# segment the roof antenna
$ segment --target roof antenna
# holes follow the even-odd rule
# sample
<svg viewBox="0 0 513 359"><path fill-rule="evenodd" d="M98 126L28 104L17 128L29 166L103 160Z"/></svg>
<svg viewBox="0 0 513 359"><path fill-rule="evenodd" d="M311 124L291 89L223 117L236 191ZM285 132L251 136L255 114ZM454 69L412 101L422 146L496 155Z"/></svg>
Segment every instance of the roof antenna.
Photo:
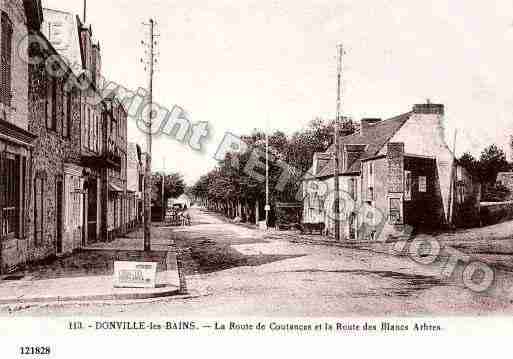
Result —
<svg viewBox="0 0 513 359"><path fill-rule="evenodd" d="M83 21L85 25L86 23L87 7L87 0L84 0L83 18Z"/></svg>

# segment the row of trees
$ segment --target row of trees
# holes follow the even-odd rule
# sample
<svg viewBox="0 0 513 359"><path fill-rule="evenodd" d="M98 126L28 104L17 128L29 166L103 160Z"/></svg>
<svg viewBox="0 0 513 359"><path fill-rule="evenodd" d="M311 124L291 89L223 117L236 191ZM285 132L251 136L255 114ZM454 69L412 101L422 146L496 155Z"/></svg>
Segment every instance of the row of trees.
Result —
<svg viewBox="0 0 513 359"><path fill-rule="evenodd" d="M254 221L264 216L265 191L265 132L255 129L252 134L241 138L251 149L241 154L228 154L225 159L215 169L203 176L199 180L190 190L191 194L209 208L218 211L231 218L240 217L242 221ZM294 202L301 201L300 190L302 176L311 168L314 152L323 152L332 141L334 126L334 122L320 119L315 119L304 129L295 133L291 136L286 136L282 131L276 131L269 135L269 151L271 158L269 166L269 189L270 203L283 202ZM259 161L261 166L253 169L257 175L249 175L246 166L255 154L260 154ZM283 188L278 184L284 171L289 171L290 178ZM347 129L354 131L356 126L349 120ZM274 223L274 212L270 213L270 223Z"/></svg>

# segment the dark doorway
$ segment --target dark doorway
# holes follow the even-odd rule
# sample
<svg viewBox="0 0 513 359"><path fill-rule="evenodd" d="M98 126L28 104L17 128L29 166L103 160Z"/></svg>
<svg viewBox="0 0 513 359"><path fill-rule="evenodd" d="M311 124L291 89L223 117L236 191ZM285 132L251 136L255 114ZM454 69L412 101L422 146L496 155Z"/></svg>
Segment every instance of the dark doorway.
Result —
<svg viewBox="0 0 513 359"><path fill-rule="evenodd" d="M62 180L57 180L56 185L56 207L57 212L56 225L56 246L57 254L61 254L63 251L63 195L64 197L63 188L63 184Z"/></svg>
<svg viewBox="0 0 513 359"><path fill-rule="evenodd" d="M90 180L88 183L88 197L87 220L87 225L88 241L89 243L96 242L97 238L97 180Z"/></svg>

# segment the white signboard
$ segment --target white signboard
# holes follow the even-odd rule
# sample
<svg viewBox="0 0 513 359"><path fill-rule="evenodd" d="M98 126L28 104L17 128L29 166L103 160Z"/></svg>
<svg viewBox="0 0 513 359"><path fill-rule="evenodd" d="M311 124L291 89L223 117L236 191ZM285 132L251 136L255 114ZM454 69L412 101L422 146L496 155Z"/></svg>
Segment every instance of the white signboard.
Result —
<svg viewBox="0 0 513 359"><path fill-rule="evenodd" d="M155 288L156 282L157 263L151 262L136 262L116 261L114 264L114 288Z"/></svg>

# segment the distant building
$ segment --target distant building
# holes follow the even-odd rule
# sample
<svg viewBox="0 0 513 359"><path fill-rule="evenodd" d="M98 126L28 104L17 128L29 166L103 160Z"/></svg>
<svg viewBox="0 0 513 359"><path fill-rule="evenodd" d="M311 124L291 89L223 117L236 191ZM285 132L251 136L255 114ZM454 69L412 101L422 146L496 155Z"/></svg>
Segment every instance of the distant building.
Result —
<svg viewBox="0 0 513 359"><path fill-rule="evenodd" d="M192 201L187 195L183 194L177 198L172 198L168 200L168 208L175 206L180 206L181 209L188 209L191 207Z"/></svg>
<svg viewBox="0 0 513 359"><path fill-rule="evenodd" d="M106 146L106 156L113 166L107 166L102 171L104 187L103 198L107 200L107 208L103 212L106 218L102 222L107 224L107 229L103 228L103 237L109 241L127 232L127 226L129 221L127 183L127 113L121 102L115 96L110 96L104 99L107 110L104 117L104 121L106 121L103 125L105 130L104 139Z"/></svg>
<svg viewBox="0 0 513 359"><path fill-rule="evenodd" d="M335 147L331 146L326 152L314 154L312 168L303 180L304 201L303 223L325 223L328 233L334 233L334 175L339 176L342 200L341 207L341 233L345 238L358 239L373 239L374 234L365 228L370 214L378 222L384 222L388 230L400 232L406 224L418 228L435 228L452 223L471 222L477 219L479 196L479 183L461 166L455 162L454 157L445 142L442 123L444 116L444 106L429 103L414 106L412 111L387 120L373 119L362 119L359 133L341 137L341 171L337 175L334 165Z"/></svg>
<svg viewBox="0 0 513 359"><path fill-rule="evenodd" d="M143 169L141 161L142 159L142 154L140 146L134 143L128 143L127 152L127 194L128 216L128 226L130 230L142 223L142 204L143 174L142 169Z"/></svg>
<svg viewBox="0 0 513 359"><path fill-rule="evenodd" d="M497 178L497 183L502 185L509 189L513 194L513 172L499 172Z"/></svg>

